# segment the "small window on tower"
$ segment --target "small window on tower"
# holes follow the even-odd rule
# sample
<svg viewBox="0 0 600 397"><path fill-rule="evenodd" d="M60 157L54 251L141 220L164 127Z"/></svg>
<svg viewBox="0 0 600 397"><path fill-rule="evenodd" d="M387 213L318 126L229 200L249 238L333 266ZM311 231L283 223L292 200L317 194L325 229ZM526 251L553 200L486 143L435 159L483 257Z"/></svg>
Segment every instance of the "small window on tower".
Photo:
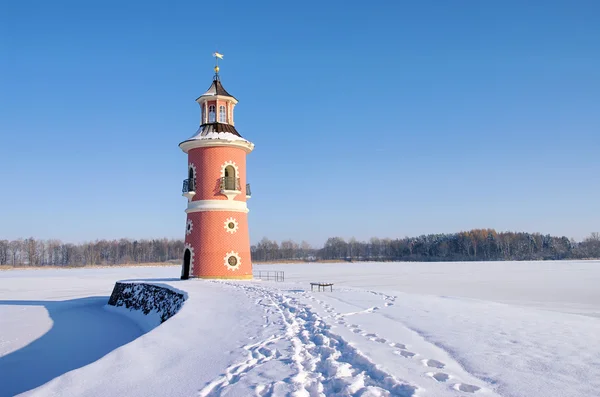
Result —
<svg viewBox="0 0 600 397"><path fill-rule="evenodd" d="M204 124L206 122L206 118L205 105L202 105L201 118L201 124Z"/></svg>
<svg viewBox="0 0 600 397"><path fill-rule="evenodd" d="M227 190L239 190L237 189L236 188L236 175L235 170L232 166L228 166L225 168L224 183L224 189Z"/></svg>
<svg viewBox="0 0 600 397"><path fill-rule="evenodd" d="M219 122L226 123L226 107L222 105L219 108Z"/></svg>
<svg viewBox="0 0 600 397"><path fill-rule="evenodd" d="M209 123L214 123L216 120L215 106L214 105L210 105L209 108Z"/></svg>

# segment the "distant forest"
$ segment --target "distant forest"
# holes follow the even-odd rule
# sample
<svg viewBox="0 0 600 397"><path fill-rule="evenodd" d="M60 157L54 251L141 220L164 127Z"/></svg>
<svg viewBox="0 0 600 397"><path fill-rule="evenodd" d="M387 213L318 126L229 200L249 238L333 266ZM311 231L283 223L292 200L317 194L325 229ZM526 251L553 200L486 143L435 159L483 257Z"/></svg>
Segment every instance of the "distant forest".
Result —
<svg viewBox="0 0 600 397"><path fill-rule="evenodd" d="M252 259L259 262L336 260L347 261L483 261L506 260L548 260L600 258L600 233L594 233L579 243L566 237L558 237L536 233L498 232L492 229L477 229L469 231L451 234L434 234L398 239L386 239L372 238L367 242L331 236L321 248L316 248L305 242L299 244L290 240L278 242L264 238L257 244L251 247ZM28 238L9 241L0 239L0 265L25 266L59 266L116 265L176 261L182 259L184 240L168 239L140 239L99 240L80 244L64 243L59 240L39 240Z"/></svg>

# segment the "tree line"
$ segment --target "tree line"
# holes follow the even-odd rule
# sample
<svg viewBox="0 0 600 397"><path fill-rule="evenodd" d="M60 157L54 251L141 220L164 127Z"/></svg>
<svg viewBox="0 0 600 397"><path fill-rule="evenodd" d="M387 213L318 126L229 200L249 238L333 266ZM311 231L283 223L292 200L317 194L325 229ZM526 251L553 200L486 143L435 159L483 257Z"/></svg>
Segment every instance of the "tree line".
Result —
<svg viewBox="0 0 600 397"><path fill-rule="evenodd" d="M78 266L101 265L116 265L161 262L172 260L181 259L184 245L182 240L167 239L137 240L126 239L112 240L100 240L78 244L64 243L57 239L43 240L37 240L33 238L12 240L0 240L0 265L25 266Z"/></svg>
<svg viewBox="0 0 600 397"><path fill-rule="evenodd" d="M372 238L368 241L359 241L353 238L348 240L338 237L329 237L322 247L313 247L305 241L299 243L289 240L278 242L264 238L251 247L252 260L261 262L289 260L307 261L330 260L357 261L461 261L579 259L600 258L600 233L593 233L579 243L564 236L559 237L534 233L512 232L497 232L493 229L476 229L452 234L433 234L393 239ZM0 265L25 266L66 266L115 265L178 261L183 258L184 240L172 239L140 239L100 240L78 244L64 243L59 240L39 240L28 238L13 240L0 240Z"/></svg>
<svg viewBox="0 0 600 397"><path fill-rule="evenodd" d="M329 237L322 248L314 249L305 242L298 244L290 240L283 241L279 244L264 237L258 244L252 246L252 259L259 261L295 260L334 260L357 261L479 261L502 260L551 260L600 258L600 233L593 233L581 242L577 242L564 236L558 237L536 233L512 232L497 232L493 229L475 229L470 231L448 234L433 234L393 239L372 238L368 241L359 241L354 238L348 240L338 237Z"/></svg>

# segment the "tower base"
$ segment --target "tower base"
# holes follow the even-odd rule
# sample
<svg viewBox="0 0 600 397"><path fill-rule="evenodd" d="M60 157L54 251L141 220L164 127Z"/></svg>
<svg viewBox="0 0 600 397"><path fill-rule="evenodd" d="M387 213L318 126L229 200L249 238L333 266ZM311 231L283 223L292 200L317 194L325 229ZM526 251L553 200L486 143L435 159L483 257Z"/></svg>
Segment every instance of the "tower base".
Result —
<svg viewBox="0 0 600 397"><path fill-rule="evenodd" d="M231 280L251 280L254 278L253 275L228 276L195 276L191 275L190 274L189 279L197 278L195 279L212 279Z"/></svg>

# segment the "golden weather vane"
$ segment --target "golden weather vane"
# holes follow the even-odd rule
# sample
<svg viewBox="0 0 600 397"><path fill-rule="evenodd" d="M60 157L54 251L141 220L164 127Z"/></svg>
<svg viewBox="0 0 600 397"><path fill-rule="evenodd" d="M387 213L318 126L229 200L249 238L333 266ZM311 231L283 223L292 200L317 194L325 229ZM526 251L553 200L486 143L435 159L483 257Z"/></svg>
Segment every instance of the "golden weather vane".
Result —
<svg viewBox="0 0 600 397"><path fill-rule="evenodd" d="M213 53L213 57L215 57L216 61L216 65L214 69L216 74L218 74L219 70L218 61L219 59L223 59L223 54L220 53L216 51L216 52Z"/></svg>

